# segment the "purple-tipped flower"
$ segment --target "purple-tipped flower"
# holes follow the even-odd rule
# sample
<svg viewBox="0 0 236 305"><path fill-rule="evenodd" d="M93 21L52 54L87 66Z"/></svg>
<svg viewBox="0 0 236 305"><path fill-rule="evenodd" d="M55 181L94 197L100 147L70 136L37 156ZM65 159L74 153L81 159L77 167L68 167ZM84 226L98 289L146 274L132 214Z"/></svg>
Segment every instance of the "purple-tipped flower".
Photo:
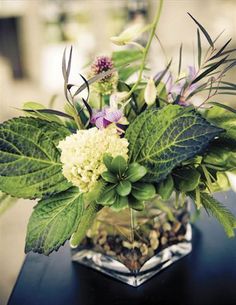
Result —
<svg viewBox="0 0 236 305"><path fill-rule="evenodd" d="M96 125L97 128L101 129L105 128L111 124L114 123L120 123L123 118L123 114L121 110L114 108L108 107L105 107L100 111L95 112L94 110L91 119L91 123Z"/></svg>
<svg viewBox="0 0 236 305"><path fill-rule="evenodd" d="M111 71L111 73L105 76L101 79L93 84L93 86L97 92L103 95L108 95L113 93L116 89L117 84L118 80L118 75L116 71ZM90 72L89 76L92 77L97 75L103 72L105 72L113 69L114 66L111 58L107 56L98 56L92 64L90 68Z"/></svg>
<svg viewBox="0 0 236 305"><path fill-rule="evenodd" d="M91 66L91 71L92 71L94 75L96 75L100 73L105 72L109 70L113 69L113 63L111 58L107 56L101 56L97 57ZM111 75L109 75L105 76L102 80L106 80L110 78L112 74L111 72Z"/></svg>

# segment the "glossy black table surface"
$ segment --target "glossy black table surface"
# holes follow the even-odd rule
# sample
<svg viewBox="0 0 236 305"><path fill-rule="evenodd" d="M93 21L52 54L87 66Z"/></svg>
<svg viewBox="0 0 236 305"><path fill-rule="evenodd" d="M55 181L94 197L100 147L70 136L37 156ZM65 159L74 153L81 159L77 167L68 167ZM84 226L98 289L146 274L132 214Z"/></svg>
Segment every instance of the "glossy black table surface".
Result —
<svg viewBox="0 0 236 305"><path fill-rule="evenodd" d="M225 305L236 305L236 239L228 239L223 230L215 220L203 213L202 217L193 227L193 252L187 256L166 269L138 288L131 287L110 278L95 271L71 262L70 251L68 244L63 247L56 253L48 257L30 253L26 258L9 301L8 305L127 305ZM236 195L230 191L226 196L220 193L217 197L236 213Z"/></svg>

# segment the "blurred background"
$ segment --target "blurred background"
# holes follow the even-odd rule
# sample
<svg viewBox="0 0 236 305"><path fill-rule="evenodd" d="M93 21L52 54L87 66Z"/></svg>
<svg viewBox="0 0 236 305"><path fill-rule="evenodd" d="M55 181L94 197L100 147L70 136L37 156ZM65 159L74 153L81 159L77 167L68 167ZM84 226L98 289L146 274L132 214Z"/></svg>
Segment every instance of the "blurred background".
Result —
<svg viewBox="0 0 236 305"><path fill-rule="evenodd" d="M64 102L63 93L63 80L61 70L61 61L64 47L74 45L72 72L72 78L76 80L86 64L92 60L96 55L109 55L111 51L115 49L110 42L109 37L120 33L126 26L135 22L149 22L152 18L159 0L33 0L0 0L0 122L21 114L18 109L24 102L33 101L41 103L47 106L52 100L52 96L56 97L54 107L61 110ZM153 74L164 67L168 59L173 58L173 66L177 66L179 48L181 41L183 43L184 65L192 65L194 60L194 47L196 51L196 26L188 16L187 12L191 13L197 20L201 22L211 35L215 37L224 30L220 43L222 44L232 36L233 40L231 47L236 49L236 0L165 0L163 10L157 34L166 52L161 49L157 40L153 42L149 60L152 67ZM24 258L24 243L27 221L35 201L20 200L0 216L0 304L5 305L9 296ZM236 68L229 76L231 82L236 82ZM227 102L234 105L233 95L222 98ZM206 43L203 47L208 48Z"/></svg>

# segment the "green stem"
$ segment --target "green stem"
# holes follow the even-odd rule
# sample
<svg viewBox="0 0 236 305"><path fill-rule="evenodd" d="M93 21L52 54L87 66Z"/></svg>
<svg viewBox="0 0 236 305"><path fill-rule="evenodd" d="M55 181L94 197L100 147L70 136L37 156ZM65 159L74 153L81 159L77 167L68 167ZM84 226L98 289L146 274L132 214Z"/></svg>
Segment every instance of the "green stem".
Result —
<svg viewBox="0 0 236 305"><path fill-rule="evenodd" d="M142 79L143 70L144 70L147 57L152 41L153 38L155 34L156 28L160 18L163 4L164 0L160 0L156 15L154 19L153 24L151 28L151 32L147 43L145 48L144 48L142 61L141 64L137 81L136 82L133 86L129 92L128 97L125 98L129 98L135 90L136 90Z"/></svg>
<svg viewBox="0 0 236 305"><path fill-rule="evenodd" d="M84 212L83 216L82 216L77 229L73 234L70 240L70 244L72 248L76 248L81 242L85 237L88 230L91 226L93 222L94 221L98 211L101 209L101 205L96 204L95 202L91 202Z"/></svg>
<svg viewBox="0 0 236 305"><path fill-rule="evenodd" d="M132 245L134 242L134 240L135 236L134 238L135 224L135 218L134 211L131 207L130 210L130 230L131 230L130 234L131 232L130 237Z"/></svg>
<svg viewBox="0 0 236 305"><path fill-rule="evenodd" d="M83 125L81 120L78 114L75 114L74 117L74 119L79 129L83 129Z"/></svg>
<svg viewBox="0 0 236 305"><path fill-rule="evenodd" d="M103 98L102 94L99 94L99 109L102 110L103 104Z"/></svg>

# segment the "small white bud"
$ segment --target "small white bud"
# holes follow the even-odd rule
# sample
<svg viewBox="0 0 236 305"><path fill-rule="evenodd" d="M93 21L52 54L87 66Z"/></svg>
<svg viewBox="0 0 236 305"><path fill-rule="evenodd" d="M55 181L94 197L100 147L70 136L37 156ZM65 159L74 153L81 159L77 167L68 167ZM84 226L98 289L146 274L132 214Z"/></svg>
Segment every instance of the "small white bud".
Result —
<svg viewBox="0 0 236 305"><path fill-rule="evenodd" d="M134 40L145 31L148 29L146 25L145 28L142 23L138 23L131 26L125 30L120 34L118 36L114 36L109 39L115 44L121 46L126 45L133 41Z"/></svg>
<svg viewBox="0 0 236 305"><path fill-rule="evenodd" d="M153 78L150 78L147 83L144 93L144 99L147 105L150 106L154 104L156 99L157 92L155 84Z"/></svg>
<svg viewBox="0 0 236 305"><path fill-rule="evenodd" d="M111 95L110 98L109 102L110 106L111 107L118 108L118 105L123 103L122 102L126 99L127 95L128 97L128 92L125 91L121 92L116 92Z"/></svg>

